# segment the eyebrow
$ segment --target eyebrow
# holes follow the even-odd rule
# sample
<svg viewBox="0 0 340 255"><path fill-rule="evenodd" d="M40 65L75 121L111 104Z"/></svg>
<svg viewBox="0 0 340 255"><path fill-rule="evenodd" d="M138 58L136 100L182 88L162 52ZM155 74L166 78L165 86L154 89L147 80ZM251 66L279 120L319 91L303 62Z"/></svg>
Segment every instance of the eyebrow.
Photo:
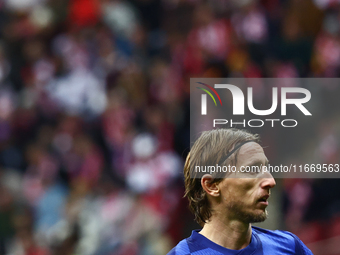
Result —
<svg viewBox="0 0 340 255"><path fill-rule="evenodd" d="M263 162L260 160L255 160L246 165L250 166L258 164L259 165L263 165ZM265 164L266 166L269 162L268 158L267 160L266 158L264 166Z"/></svg>

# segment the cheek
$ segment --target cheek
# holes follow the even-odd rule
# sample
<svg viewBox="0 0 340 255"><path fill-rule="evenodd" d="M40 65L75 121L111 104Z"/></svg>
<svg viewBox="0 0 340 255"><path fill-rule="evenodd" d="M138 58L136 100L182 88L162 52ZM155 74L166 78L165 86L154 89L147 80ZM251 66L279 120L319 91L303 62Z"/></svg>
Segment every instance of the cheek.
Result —
<svg viewBox="0 0 340 255"><path fill-rule="evenodd" d="M240 199L244 201L248 201L254 199L254 197L256 197L257 188L256 187L256 180L251 179L247 179L245 180L240 180L234 192Z"/></svg>
<svg viewBox="0 0 340 255"><path fill-rule="evenodd" d="M226 179L223 183L220 183L221 187L224 191L223 193L227 194L233 197L245 198L245 196L253 196L251 195L257 192L259 186L259 182L258 179L254 178L228 178L230 179Z"/></svg>

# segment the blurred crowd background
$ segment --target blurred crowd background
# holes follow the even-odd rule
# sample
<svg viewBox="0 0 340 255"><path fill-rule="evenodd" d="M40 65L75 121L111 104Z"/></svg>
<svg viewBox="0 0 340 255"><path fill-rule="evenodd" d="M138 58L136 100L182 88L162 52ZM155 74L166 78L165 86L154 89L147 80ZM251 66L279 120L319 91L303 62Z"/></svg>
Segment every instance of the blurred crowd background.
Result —
<svg viewBox="0 0 340 255"><path fill-rule="evenodd" d="M84 255L154 255L165 254L180 240L188 236L193 228L197 228L183 198L183 163L190 146L189 111L189 78L197 77L338 77L340 73L340 2L336 0L209 0L0 0L0 254L21 255L79 254ZM338 179L288 179L278 181L279 197L274 204L281 216L275 225L294 232L318 254L339 254L340 228L340 186ZM262 139L271 145L269 158L274 161L282 157L289 162L304 163L308 157L315 157L319 163L339 163L340 151L340 87L326 85L318 89L319 105L327 105L331 111L318 111L320 122L310 125L305 134L297 134L298 146L280 147L280 143L285 137L276 138L269 132L262 133Z"/></svg>

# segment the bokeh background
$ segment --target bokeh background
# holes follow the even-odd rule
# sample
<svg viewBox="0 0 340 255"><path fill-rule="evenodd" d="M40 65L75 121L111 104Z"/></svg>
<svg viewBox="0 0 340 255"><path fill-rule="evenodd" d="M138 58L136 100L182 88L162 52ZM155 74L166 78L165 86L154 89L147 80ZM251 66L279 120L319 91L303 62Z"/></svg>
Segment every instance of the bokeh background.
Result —
<svg viewBox="0 0 340 255"><path fill-rule="evenodd" d="M180 240L190 235L192 229L197 228L182 196L184 191L182 172L183 163L190 146L189 111L189 79L193 77L338 77L340 73L340 2L335 0L209 0L0 0L0 254L22 255L79 254L155 255L165 254ZM340 254L340 181L336 179L288 179L278 181L275 198L271 203L274 213L265 227L289 230L296 234L317 254ZM310 125L307 132L296 137L300 147L281 148L279 140L273 140L273 134L263 133L262 139L271 143L270 158L288 157L291 162L303 162L308 157L318 157L320 163L339 163L340 149L340 124L339 87L325 84L318 92L320 105L326 105L335 110L322 112L322 120L316 125ZM318 145L311 153L309 143ZM296 153L290 156L284 153L292 150Z"/></svg>

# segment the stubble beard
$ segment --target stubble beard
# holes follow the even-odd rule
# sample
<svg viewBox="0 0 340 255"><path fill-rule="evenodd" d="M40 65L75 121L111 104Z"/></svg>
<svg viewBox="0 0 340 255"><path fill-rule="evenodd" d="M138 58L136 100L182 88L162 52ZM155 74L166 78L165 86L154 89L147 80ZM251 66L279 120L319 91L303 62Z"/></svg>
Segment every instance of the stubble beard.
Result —
<svg viewBox="0 0 340 255"><path fill-rule="evenodd" d="M234 217L243 222L251 223L255 223L262 222L266 220L268 216L268 213L266 209L265 210L261 212L257 212L247 211L245 210L246 206L241 203L238 203L232 202L228 205L228 209L229 211Z"/></svg>

